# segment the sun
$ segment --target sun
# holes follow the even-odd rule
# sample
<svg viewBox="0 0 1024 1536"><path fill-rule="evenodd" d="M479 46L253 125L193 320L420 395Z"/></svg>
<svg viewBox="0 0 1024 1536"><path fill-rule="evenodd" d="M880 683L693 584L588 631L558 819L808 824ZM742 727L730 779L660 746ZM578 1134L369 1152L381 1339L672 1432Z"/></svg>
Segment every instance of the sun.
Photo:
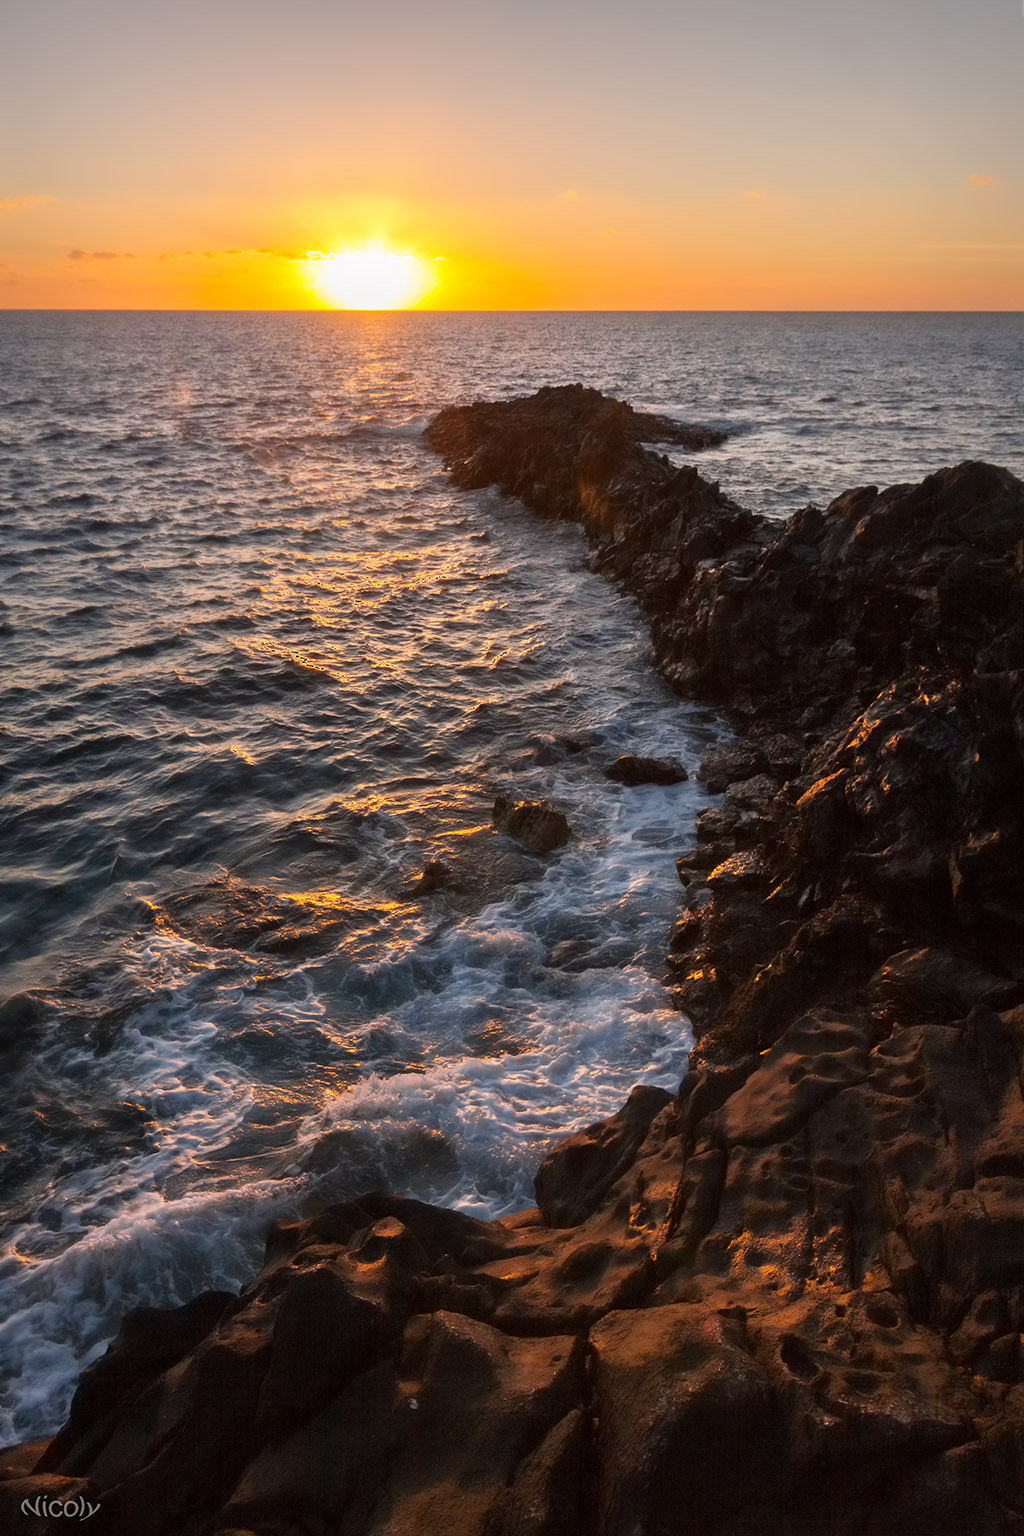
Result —
<svg viewBox="0 0 1024 1536"><path fill-rule="evenodd" d="M318 294L332 307L354 310L392 310L413 307L436 283L431 264L416 255L396 251L375 244L336 253L311 252L305 264L306 277Z"/></svg>

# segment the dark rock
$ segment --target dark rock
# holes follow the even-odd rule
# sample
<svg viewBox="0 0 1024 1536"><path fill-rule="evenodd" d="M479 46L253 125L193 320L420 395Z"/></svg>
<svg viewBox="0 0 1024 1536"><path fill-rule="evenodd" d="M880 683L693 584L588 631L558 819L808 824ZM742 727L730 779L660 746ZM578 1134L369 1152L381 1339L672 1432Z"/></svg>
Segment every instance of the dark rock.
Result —
<svg viewBox="0 0 1024 1536"><path fill-rule="evenodd" d="M707 754L701 762L698 777L712 793L720 793L736 782L749 779L756 775L764 764L764 757L759 749L747 743L736 743L714 749Z"/></svg>
<svg viewBox="0 0 1024 1536"><path fill-rule="evenodd" d="M804 759L805 751L804 744L793 737L780 732L774 732L758 738L758 749L768 771L777 779L784 780L792 777L799 773Z"/></svg>
<svg viewBox="0 0 1024 1536"><path fill-rule="evenodd" d="M650 784L671 785L686 781L688 776L684 767L675 760L623 755L605 769L605 778L629 786Z"/></svg>
<svg viewBox="0 0 1024 1536"><path fill-rule="evenodd" d="M616 1115L558 1143L538 1170L534 1183L538 1206L546 1221L556 1227L577 1225L593 1213L618 1175L628 1167L655 1117L671 1100L671 1096L661 1089L639 1086L633 1090L625 1106Z"/></svg>
<svg viewBox="0 0 1024 1536"><path fill-rule="evenodd" d="M512 1339L484 1323L454 1313L439 1311L410 1321L397 1358L364 1375L292 1438L272 1445L247 1468L225 1508L222 1520L231 1527L263 1530L283 1516L303 1529L332 1529L355 1533L386 1530L479 1532L497 1529L508 1504L508 1488L516 1472L526 1485L558 1488L558 1475L545 1477L536 1464L540 1449L580 1401L582 1354L572 1337Z"/></svg>
<svg viewBox="0 0 1024 1536"><path fill-rule="evenodd" d="M778 788L777 782L766 774L759 774L750 778L734 782L725 790L725 803L728 808L756 811L762 815L771 811Z"/></svg>
<svg viewBox="0 0 1024 1536"><path fill-rule="evenodd" d="M701 813L696 822L696 833L701 842L710 845L716 845L735 832L740 822L740 816L736 809L725 806L715 806Z"/></svg>
<svg viewBox="0 0 1024 1536"><path fill-rule="evenodd" d="M49 1437L32 1442L13 1446L0 1451L0 1481L7 1481L24 1477L33 1473L51 1442Z"/></svg>
<svg viewBox="0 0 1024 1536"><path fill-rule="evenodd" d="M46 1536L61 1528L64 1521L69 1523L91 1518L97 1513L95 1494L87 1480L47 1474L40 1474L0 1481L0 1529L26 1536Z"/></svg>
<svg viewBox="0 0 1024 1536"><path fill-rule="evenodd" d="M23 1053L31 1040L39 1034L46 1016L47 1009L41 999L28 992L21 992L10 997L0 1005L0 1054L15 1052Z"/></svg>
<svg viewBox="0 0 1024 1536"><path fill-rule="evenodd" d="M674 925L669 938L670 945L673 950L682 951L692 947L699 937L701 930L701 918L699 913L688 909L680 917Z"/></svg>
<svg viewBox="0 0 1024 1536"><path fill-rule="evenodd" d="M557 1227L539 1211L491 1224L393 1196L371 1195L275 1233L264 1272L244 1295L181 1323L164 1313L174 1343L113 1369L124 1342L104 1362L108 1384L99 1426L78 1423L49 1474L30 1473L14 1485L21 1498L78 1474L102 1507L94 1527L107 1536L174 1536L186 1529L264 1532L321 1528L371 1536L402 1528L505 1533L677 1528L678 1500L711 1536L772 1527L787 1536L930 1529L941 1500L943 1536L1019 1536L1020 1332L1024 1323L1024 1177L1004 1171L1023 1119L1016 1073L1024 1037L1024 1013L977 1014L972 1026L909 1025L876 1045L867 1010L816 1010L790 1026L764 1055L689 1077L675 1104L658 1091L638 1090L620 1114L555 1149L537 1183ZM196 1341L183 1362L167 1366L187 1337ZM148 1315L141 1337L153 1338L159 1315Z"/></svg>
<svg viewBox="0 0 1024 1536"><path fill-rule="evenodd" d="M210 1334L235 1298L230 1293L210 1291L201 1294L186 1305L169 1313L153 1308L141 1308L128 1314L112 1347L83 1375L73 1399L68 1422L51 1442L40 1460L39 1471L74 1466L96 1452L112 1410L126 1399L130 1400L153 1376L171 1368Z"/></svg>
<svg viewBox="0 0 1024 1536"><path fill-rule="evenodd" d="M610 1313L592 1332L595 1357L595 1403L598 1426L598 1530L619 1531L664 1529L664 1513L684 1498L687 1524L693 1531L719 1530L751 1502L750 1488L759 1487L759 1503L782 1491L777 1463L770 1386L742 1341L743 1327L731 1318L711 1315L703 1307L678 1304L647 1310Z"/></svg>
<svg viewBox="0 0 1024 1536"><path fill-rule="evenodd" d="M432 860L426 863L420 875L402 887L399 894L402 899L415 899L450 887L454 881L454 877L449 866L442 861Z"/></svg>
<svg viewBox="0 0 1024 1536"><path fill-rule="evenodd" d="M551 852L568 841L572 834L570 825L565 815L545 800L534 802L516 802L505 796L498 796L494 803L493 817L496 828L532 853L541 854Z"/></svg>
<svg viewBox="0 0 1024 1536"><path fill-rule="evenodd" d="M868 982L868 996L879 1008L904 1020L910 1019L943 1022L966 1018L976 1003L999 988L999 978L962 957L935 949L895 952Z"/></svg>

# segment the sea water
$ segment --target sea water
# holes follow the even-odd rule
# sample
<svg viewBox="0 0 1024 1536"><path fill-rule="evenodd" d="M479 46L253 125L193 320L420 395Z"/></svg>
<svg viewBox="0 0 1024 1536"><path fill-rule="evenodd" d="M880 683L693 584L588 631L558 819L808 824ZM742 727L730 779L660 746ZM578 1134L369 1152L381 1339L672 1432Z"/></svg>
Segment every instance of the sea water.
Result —
<svg viewBox="0 0 1024 1536"><path fill-rule="evenodd" d="M638 1081L674 1088L684 1072L691 1034L663 989L665 941L680 895L674 864L709 798L693 778L674 787L622 788L603 774L621 752L674 756L692 770L727 729L714 714L672 696L654 670L635 605L592 571L579 530L541 521L493 491L455 492L420 434L440 406L578 380L681 419L725 427L731 436L698 465L740 503L779 518L855 484L904 482L968 457L1024 469L1020 316L116 314L0 314L0 642L5 662L0 751L4 784L0 854L0 1052L5 1077L0 1178L0 1444L49 1432L62 1420L76 1379L133 1305L176 1305L208 1287L239 1287L255 1274L269 1220L383 1186L490 1217L532 1204L531 1174L554 1138L614 1111ZM495 794L550 799L569 816L573 837L555 856L534 859L492 831ZM447 864L451 884L421 897L409 890L427 861Z"/></svg>

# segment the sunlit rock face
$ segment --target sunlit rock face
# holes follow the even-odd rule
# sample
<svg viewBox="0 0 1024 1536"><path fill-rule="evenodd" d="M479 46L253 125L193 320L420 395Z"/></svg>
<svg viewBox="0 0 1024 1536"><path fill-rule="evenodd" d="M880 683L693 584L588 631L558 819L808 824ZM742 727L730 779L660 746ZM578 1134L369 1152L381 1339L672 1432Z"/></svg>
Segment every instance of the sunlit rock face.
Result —
<svg viewBox="0 0 1024 1536"><path fill-rule="evenodd" d="M699 1036L690 1073L675 1096L638 1089L618 1114L554 1146L536 1178L537 1210L489 1222L388 1194L368 1194L271 1232L263 1273L241 1296L210 1294L176 1313L136 1313L82 1384L68 1423L53 1442L7 1458L6 1510L45 1494L98 1501L92 1529L122 1536L296 1536L314 1529L351 1536L447 1531L453 1536L746 1536L757 1530L788 1536L1011 1536L1024 1530L1024 950L1020 862L1024 784L1024 630L1021 592L1024 486L1004 471L972 463L890 491L859 490L772 527L642 448L631 412L584 390L443 414L430 434L466 484L498 483L543 512L582 520L605 568L640 594L663 668L680 684L729 703L745 735L704 762L700 777L724 797L698 824L698 845L678 860L688 905L671 935L671 966Z"/></svg>

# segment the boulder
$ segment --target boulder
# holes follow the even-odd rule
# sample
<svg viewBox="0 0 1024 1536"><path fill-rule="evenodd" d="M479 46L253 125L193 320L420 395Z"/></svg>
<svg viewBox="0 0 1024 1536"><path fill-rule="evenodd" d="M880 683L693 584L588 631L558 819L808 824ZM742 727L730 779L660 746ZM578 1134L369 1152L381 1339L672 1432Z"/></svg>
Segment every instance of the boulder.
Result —
<svg viewBox="0 0 1024 1536"><path fill-rule="evenodd" d="M703 757L697 776L712 793L720 793L736 782L753 779L761 770L764 761L760 748L748 743L733 743L714 749Z"/></svg>
<svg viewBox="0 0 1024 1536"><path fill-rule="evenodd" d="M686 781L688 777L686 769L677 760L627 755L623 755L605 769L605 777L614 782L629 786L652 784L659 785L671 785Z"/></svg>
<svg viewBox="0 0 1024 1536"><path fill-rule="evenodd" d="M571 827L565 815L546 800L534 801L514 801L509 797L500 794L494 801L493 818L497 830L510 837L531 853L546 854L565 844L572 835Z"/></svg>

